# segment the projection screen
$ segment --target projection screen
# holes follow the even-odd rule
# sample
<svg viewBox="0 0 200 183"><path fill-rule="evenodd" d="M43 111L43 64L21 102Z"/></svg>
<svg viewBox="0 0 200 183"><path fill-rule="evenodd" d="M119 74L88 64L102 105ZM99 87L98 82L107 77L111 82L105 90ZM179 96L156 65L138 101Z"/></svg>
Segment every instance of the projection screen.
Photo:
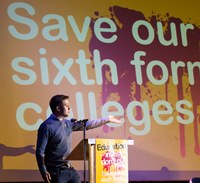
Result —
<svg viewBox="0 0 200 183"><path fill-rule="evenodd" d="M127 139L134 140L134 145L129 147L128 153L129 157L129 180L186 180L194 176L200 176L200 120L200 99L199 95L200 79L199 71L200 67L200 34L199 1L139 1L113 1L95 1L60 0L56 1L48 0L30 0L22 1L0 0L0 31L1 65L0 69L1 97L0 159L0 181L38 181L42 180L39 173L34 153L38 127L51 113L47 103L54 94L64 94L69 95L71 110L70 118L83 119L95 119L110 115L114 115L123 121L123 125L118 125L109 124L93 130L87 131L86 138ZM74 132L73 139L73 149L83 138L83 132ZM82 177L83 167L83 161L74 161L73 164Z"/></svg>

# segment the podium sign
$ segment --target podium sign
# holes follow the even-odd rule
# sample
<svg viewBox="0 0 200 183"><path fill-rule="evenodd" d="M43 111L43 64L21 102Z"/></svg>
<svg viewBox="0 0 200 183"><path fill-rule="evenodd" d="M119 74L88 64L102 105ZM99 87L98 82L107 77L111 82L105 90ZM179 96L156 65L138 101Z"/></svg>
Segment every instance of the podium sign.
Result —
<svg viewBox="0 0 200 183"><path fill-rule="evenodd" d="M112 183L128 183L128 147L127 140L104 139L103 139L96 139L96 183L103 183L107 182Z"/></svg>

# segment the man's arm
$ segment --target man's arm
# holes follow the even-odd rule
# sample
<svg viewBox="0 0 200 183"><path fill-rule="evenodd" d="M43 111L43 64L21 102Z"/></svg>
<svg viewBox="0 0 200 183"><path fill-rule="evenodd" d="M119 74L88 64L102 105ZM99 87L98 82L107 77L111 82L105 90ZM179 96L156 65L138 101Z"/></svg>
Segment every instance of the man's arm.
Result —
<svg viewBox="0 0 200 183"><path fill-rule="evenodd" d="M107 117L94 120L88 120L86 123L86 127L87 131L89 129L93 129L101 126L108 123L122 124L124 123L115 117L113 116L109 116ZM79 130L83 130L83 124L78 123L80 122L75 122L73 126L73 129L74 131Z"/></svg>
<svg viewBox="0 0 200 183"><path fill-rule="evenodd" d="M42 126L40 126L40 128L38 130L38 134L36 148L36 158L38 166L38 167L42 176L45 181L45 182L50 183L51 178L49 173L47 172L46 167L44 161L44 154L45 150L48 140L48 131L46 127Z"/></svg>
<svg viewBox="0 0 200 183"><path fill-rule="evenodd" d="M108 121L111 123L119 124L123 124L123 122L118 119L114 116L109 115L111 116L108 117Z"/></svg>

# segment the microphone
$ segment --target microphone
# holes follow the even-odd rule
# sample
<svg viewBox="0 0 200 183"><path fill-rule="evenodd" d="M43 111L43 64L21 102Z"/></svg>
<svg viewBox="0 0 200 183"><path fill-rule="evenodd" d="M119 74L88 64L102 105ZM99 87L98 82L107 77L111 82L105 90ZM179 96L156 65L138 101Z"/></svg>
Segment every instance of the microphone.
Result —
<svg viewBox="0 0 200 183"><path fill-rule="evenodd" d="M73 122L77 122L77 119L73 118L71 118L70 121Z"/></svg>
<svg viewBox="0 0 200 183"><path fill-rule="evenodd" d="M76 120L78 119L72 118L69 120L72 122L85 123L89 120L88 119Z"/></svg>
<svg viewBox="0 0 200 183"><path fill-rule="evenodd" d="M76 122L83 123L85 123L89 120L87 119L83 119Z"/></svg>

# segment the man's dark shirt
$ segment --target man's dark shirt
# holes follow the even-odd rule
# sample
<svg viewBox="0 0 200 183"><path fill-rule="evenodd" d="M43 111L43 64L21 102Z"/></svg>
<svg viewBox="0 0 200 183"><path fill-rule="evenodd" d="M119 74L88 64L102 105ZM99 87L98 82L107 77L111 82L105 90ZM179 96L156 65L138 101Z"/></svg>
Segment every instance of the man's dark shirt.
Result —
<svg viewBox="0 0 200 183"><path fill-rule="evenodd" d="M62 166L66 161L67 163L66 157L70 154L71 150L72 132L73 131L80 131L84 129L84 127L83 123L81 123L74 121L65 119L61 121L52 114L50 117L41 124L38 130L38 135L36 149L36 157L39 169L42 175L46 175L46 167L57 167ZM86 122L86 129L92 129L103 125L107 123L108 122L108 118L103 118L101 119L89 121Z"/></svg>

